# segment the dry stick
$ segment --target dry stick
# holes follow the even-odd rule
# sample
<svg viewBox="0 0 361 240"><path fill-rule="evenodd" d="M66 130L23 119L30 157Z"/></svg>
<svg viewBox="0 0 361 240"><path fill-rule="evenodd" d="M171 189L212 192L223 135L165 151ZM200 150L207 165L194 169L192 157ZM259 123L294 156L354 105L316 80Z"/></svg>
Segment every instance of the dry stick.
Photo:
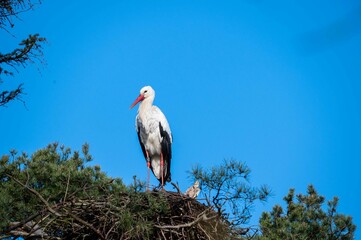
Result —
<svg viewBox="0 0 361 240"><path fill-rule="evenodd" d="M181 196L182 194L182 193L179 188L175 183L171 182L171 183L176 189Z"/></svg>
<svg viewBox="0 0 361 240"><path fill-rule="evenodd" d="M189 223L176 225L175 226L171 225L162 225L164 226L157 225L153 225L156 227L162 229L176 229L190 227L202 220L205 221L207 221L213 219L217 217L217 215L211 217L207 217L205 213L201 215L198 218L193 221Z"/></svg>
<svg viewBox="0 0 361 240"><path fill-rule="evenodd" d="M111 232L114 228L115 227L117 226L114 224L113 225L106 234L105 238L108 239L108 237Z"/></svg>
<svg viewBox="0 0 361 240"><path fill-rule="evenodd" d="M207 233L201 226L199 223L198 226L208 238L210 240L212 239Z"/></svg>
<svg viewBox="0 0 361 240"><path fill-rule="evenodd" d="M22 226L28 222L32 220L40 215L44 214L43 213L42 210L41 212L39 212L35 214L32 215L26 219L6 229L6 232L10 232L10 231L14 230L19 227Z"/></svg>
<svg viewBox="0 0 361 240"><path fill-rule="evenodd" d="M0 239L6 239L12 237L11 235L2 235L1 237L0 235Z"/></svg>
<svg viewBox="0 0 361 240"><path fill-rule="evenodd" d="M42 233L37 235L42 236L47 235L44 231L39 225L39 222L40 224L43 220L41 219L39 220L33 224L32 225L27 236L25 236L25 238L29 236L31 235L29 234L35 234L35 232L40 230L41 232Z"/></svg>
<svg viewBox="0 0 361 240"><path fill-rule="evenodd" d="M46 232L46 228L54 221L58 218L52 218L52 220L51 218L43 228L44 232ZM50 215L46 216L47 217Z"/></svg>
<svg viewBox="0 0 361 240"><path fill-rule="evenodd" d="M168 229L164 229L166 230L176 235L176 236L183 235L184 238L184 233L182 233L182 234L174 230ZM161 231L162 231L162 230L161 229ZM179 237L178 236L178 238L179 238Z"/></svg>
<svg viewBox="0 0 361 240"><path fill-rule="evenodd" d="M92 225L84 220L73 214L67 210L66 209L67 215L68 215L77 221L81 223L89 228L95 232L102 240L106 240L106 238L104 238L104 236L100 233L98 229L97 229Z"/></svg>
<svg viewBox="0 0 361 240"><path fill-rule="evenodd" d="M4 174L7 176L12 179L17 183L25 188L38 197L46 206L49 212L50 212L56 215L57 216L62 216L62 215L53 209L50 205L41 195L41 194L34 189L29 187L25 185L17 179L12 176L8 174Z"/></svg>
<svg viewBox="0 0 361 240"><path fill-rule="evenodd" d="M163 231L161 229L161 233L165 240L167 240L167 239Z"/></svg>
<svg viewBox="0 0 361 240"><path fill-rule="evenodd" d="M27 232L18 230L14 230L12 231L10 236L5 236L4 238L16 236L16 237L20 237L27 236L28 234ZM30 237L32 237L35 235L30 235ZM1 239L3 239L3 237L0 238Z"/></svg>
<svg viewBox="0 0 361 240"><path fill-rule="evenodd" d="M69 186L70 178L70 171L69 169L68 175L67 184L65 193L63 202L67 201L66 200L67 195Z"/></svg>

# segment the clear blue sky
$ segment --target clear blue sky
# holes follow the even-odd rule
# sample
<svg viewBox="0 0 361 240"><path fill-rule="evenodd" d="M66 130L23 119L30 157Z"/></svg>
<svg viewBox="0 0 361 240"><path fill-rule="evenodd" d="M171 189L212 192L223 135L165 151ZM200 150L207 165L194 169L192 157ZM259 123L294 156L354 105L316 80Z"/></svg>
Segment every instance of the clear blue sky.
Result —
<svg viewBox="0 0 361 240"><path fill-rule="evenodd" d="M95 165L99 164L109 175L122 178L125 183L131 183L133 175L146 179L146 167L134 128L135 111L128 108L144 85L152 85L157 94L155 102L167 116L174 136L172 170L172 177L184 190L191 184L186 172L197 163L205 167L219 164L225 157L247 162L252 171L251 179L255 187L265 183L273 189L274 195L266 204L257 206L253 222L257 222L261 211L269 210L285 196L291 187L304 194L309 183L328 199L338 195L340 199L339 212L353 216L356 224L361 228L361 210L359 200L361 193L361 64L361 8L358 1L325 0L315 1L266 1L262 0L214 1L210 0L190 1L114 1L110 3L80 1L45 1L34 11L24 13L11 32L16 39L1 31L1 51L14 48L18 42L29 34L38 32L49 40L44 50L47 66L32 66L20 71L10 83L3 83L1 87L15 86L24 80L27 93L24 97L28 110L19 102L13 102L7 108L0 108L1 126L0 154L6 154L10 148L30 153L55 141L79 150L84 142L89 142Z"/></svg>

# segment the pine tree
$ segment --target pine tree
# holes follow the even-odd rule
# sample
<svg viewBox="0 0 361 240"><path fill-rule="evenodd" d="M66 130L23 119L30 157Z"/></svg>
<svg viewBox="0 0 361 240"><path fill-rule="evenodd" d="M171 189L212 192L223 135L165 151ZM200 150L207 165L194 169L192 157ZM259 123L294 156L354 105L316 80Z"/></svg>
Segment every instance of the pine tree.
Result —
<svg viewBox="0 0 361 240"><path fill-rule="evenodd" d="M291 188L288 194L284 199L287 204L287 209L285 210L279 205L274 206L272 211L263 213L260 219L260 225L262 234L259 238L260 240L287 239L313 239L344 240L354 239L354 234L356 227L352 221L352 217L337 213L338 198L336 197L327 202L327 210L322 209L326 199L317 193L314 187L311 185L308 187L306 195L301 194L295 195L295 190Z"/></svg>
<svg viewBox="0 0 361 240"><path fill-rule="evenodd" d="M121 179L108 177L98 166L90 166L91 156L88 151L88 144L83 145L82 154L55 143L37 151L30 156L25 153L19 154L14 150L0 159L0 238L15 239L19 237L41 239L188 239L213 239L228 238L235 234L230 231L227 220L214 211L212 206L205 205L192 198L187 197L180 192L145 191L145 183L135 178L130 186L124 185Z"/></svg>
<svg viewBox="0 0 361 240"><path fill-rule="evenodd" d="M270 213L263 213L260 222L260 231L247 227L246 223L252 215L251 209L256 201L266 201L270 193L267 187L256 188L251 186L249 177L250 169L243 163L233 160L225 161L220 165L207 169L197 166L191 172L191 177L200 182L201 192L197 199L190 198L182 193L175 184L176 192L165 192L154 190L150 192L145 191L145 183L134 177L133 183L127 186L118 178L111 178L104 173L99 166L91 166L92 157L89 153L89 146L85 143L80 153L54 143L30 155L13 150L0 158L0 239L16 239L20 237L26 239L185 239L260 239L353 239L356 227L352 222L352 217L336 213L338 198L329 201L327 211L321 208L325 201L324 197L320 196L313 187L309 185L307 195L298 194L295 198L293 188L285 198L288 207L285 211L281 206L276 205Z"/></svg>
<svg viewBox="0 0 361 240"><path fill-rule="evenodd" d="M213 208L222 216L229 221L229 226L232 231L243 237L248 238L254 235L257 230L248 226L247 225L252 215L252 210L257 201L266 202L271 193L270 189L265 185L258 188L254 187L250 183L250 177L251 169L244 163L232 159L230 160L225 160L221 165L213 167L209 169L204 169L200 166L194 167L191 172L192 177L196 180L199 181L206 204Z"/></svg>

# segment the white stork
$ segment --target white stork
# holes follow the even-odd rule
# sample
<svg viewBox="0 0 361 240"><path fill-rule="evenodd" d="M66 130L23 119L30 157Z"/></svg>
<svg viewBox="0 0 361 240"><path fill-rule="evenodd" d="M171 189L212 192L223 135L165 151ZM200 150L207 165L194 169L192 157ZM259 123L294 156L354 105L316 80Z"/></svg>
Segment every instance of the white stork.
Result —
<svg viewBox="0 0 361 240"><path fill-rule="evenodd" d="M141 102L139 106L138 113L136 117L136 129L142 150L147 163L148 171L148 187L149 185L149 170L150 168L157 179L158 179L163 190L166 181L171 182L171 176L170 170L172 151L171 153L172 135L168 122L165 116L159 108L153 105L152 106L155 96L155 92L151 86L145 86L140 90L140 94L130 107L133 108L137 103Z"/></svg>

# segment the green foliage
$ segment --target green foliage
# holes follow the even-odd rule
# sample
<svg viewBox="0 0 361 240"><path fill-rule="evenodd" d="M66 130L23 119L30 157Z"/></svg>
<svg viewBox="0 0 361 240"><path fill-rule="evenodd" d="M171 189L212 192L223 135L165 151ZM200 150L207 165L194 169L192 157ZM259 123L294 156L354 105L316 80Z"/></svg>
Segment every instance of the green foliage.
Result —
<svg viewBox="0 0 361 240"><path fill-rule="evenodd" d="M327 202L327 211L322 210L322 206L325 202L325 198L317 193L314 187L311 184L308 188L306 195L298 194L295 200L295 192L292 188L284 199L287 204L287 208L286 212L280 205L275 205L272 211L263 213L260 219L260 223L262 235L259 240L273 239L327 239L331 240L342 239L354 239L354 232L356 227L352 222L352 217L337 213L336 209L338 202L338 198L336 197Z"/></svg>
<svg viewBox="0 0 361 240"><path fill-rule="evenodd" d="M199 166L193 167L191 174L194 179L199 181L204 196L205 196L207 204L212 206L224 217L229 220L231 225L235 227L248 222L252 215L251 212L256 200L265 202L270 194L269 188L265 186L261 186L260 188L252 187L249 181L251 171L244 163L233 160L225 160L223 164L205 170Z"/></svg>
<svg viewBox="0 0 361 240"><path fill-rule="evenodd" d="M192 172L194 178L200 182L205 199L203 204L178 192L144 192L145 184L134 177L134 183L126 187L121 180L108 177L99 167L90 165L92 158L89 152L89 146L84 144L81 152L73 151L69 148L54 143L30 155L13 150L0 158L0 239L32 238L55 239L261 239L353 239L355 228L351 217L340 214L336 211L338 201L337 197L327 203L327 212L322 209L326 199L317 193L313 187L309 186L307 195L300 194L295 197L293 188L284 199L288 205L286 210L277 204L270 213L263 213L260 222L261 234L257 235L253 229L243 226L251 216L251 211L255 201L265 201L271 192L266 187L256 188L250 186L249 179L250 170L245 164L231 160L210 169L194 168Z"/></svg>
<svg viewBox="0 0 361 240"><path fill-rule="evenodd" d="M120 179L115 179L114 181L101 172L99 166L89 167L84 164L92 160L88 152L88 145L84 144L82 156L78 151L73 152L68 148L61 146L58 150L58 144L55 143L47 146L47 147L36 152L30 157L25 152L18 156L15 151L11 151L11 155L6 155L1 158L0 165L0 229L5 227L10 223L36 213L43 208L43 202L31 192L27 188L35 189L49 204L54 204L66 201L67 198L84 198L91 197L96 199L110 192L118 192L125 189Z"/></svg>
<svg viewBox="0 0 361 240"><path fill-rule="evenodd" d="M89 153L89 147L86 143L80 153L55 143L37 151L30 156L25 153L19 154L14 150L0 159L0 238L8 237L10 239L27 236L41 237L47 239L59 238L66 239L157 239L166 237L168 239L209 239L217 239L237 236L237 232L229 229L230 225L221 207L218 212L213 210L213 206L206 206L177 192L144 192L145 184L134 177L134 183L128 187L124 185L120 179L112 179L102 172L99 166L90 166L89 163L92 159ZM231 176L234 182L235 169L238 165L234 162L227 162L226 167L232 170L226 172L221 165L217 170L224 171L224 179ZM198 171L200 175L205 182L209 176L203 171ZM208 178L210 186L221 187ZM223 204L222 200L213 197L214 203ZM230 192L232 182L225 179L227 186ZM241 197L241 192L231 197ZM224 193L220 190L218 196L222 197ZM246 188L250 191L255 189Z"/></svg>
<svg viewBox="0 0 361 240"><path fill-rule="evenodd" d="M183 214L184 208L197 214L206 208L202 206L198 209L191 209L191 204L184 200L178 193L144 192L144 183L134 178L134 183L128 187L124 185L120 179L112 179L102 172L99 166L90 166L89 162L93 159L89 153L89 147L86 143L80 153L55 143L37 151L30 156L26 153L18 154L16 150L11 150L9 155L2 156L0 160L0 238L14 239L29 236L47 239L59 238L66 239L156 239L166 234L172 240L172 232L161 226L193 220L192 216ZM189 233L198 236L200 231L195 229ZM175 211L180 215L175 215Z"/></svg>
<svg viewBox="0 0 361 240"><path fill-rule="evenodd" d="M154 228L154 224L159 216L163 216L169 214L169 207L165 199L162 195L157 195L156 198L153 194L146 192L134 192L129 194L129 199L131 203L127 209L125 214L123 213L121 214L123 219L121 229L129 235L135 238L151 239L151 236L153 236Z"/></svg>

